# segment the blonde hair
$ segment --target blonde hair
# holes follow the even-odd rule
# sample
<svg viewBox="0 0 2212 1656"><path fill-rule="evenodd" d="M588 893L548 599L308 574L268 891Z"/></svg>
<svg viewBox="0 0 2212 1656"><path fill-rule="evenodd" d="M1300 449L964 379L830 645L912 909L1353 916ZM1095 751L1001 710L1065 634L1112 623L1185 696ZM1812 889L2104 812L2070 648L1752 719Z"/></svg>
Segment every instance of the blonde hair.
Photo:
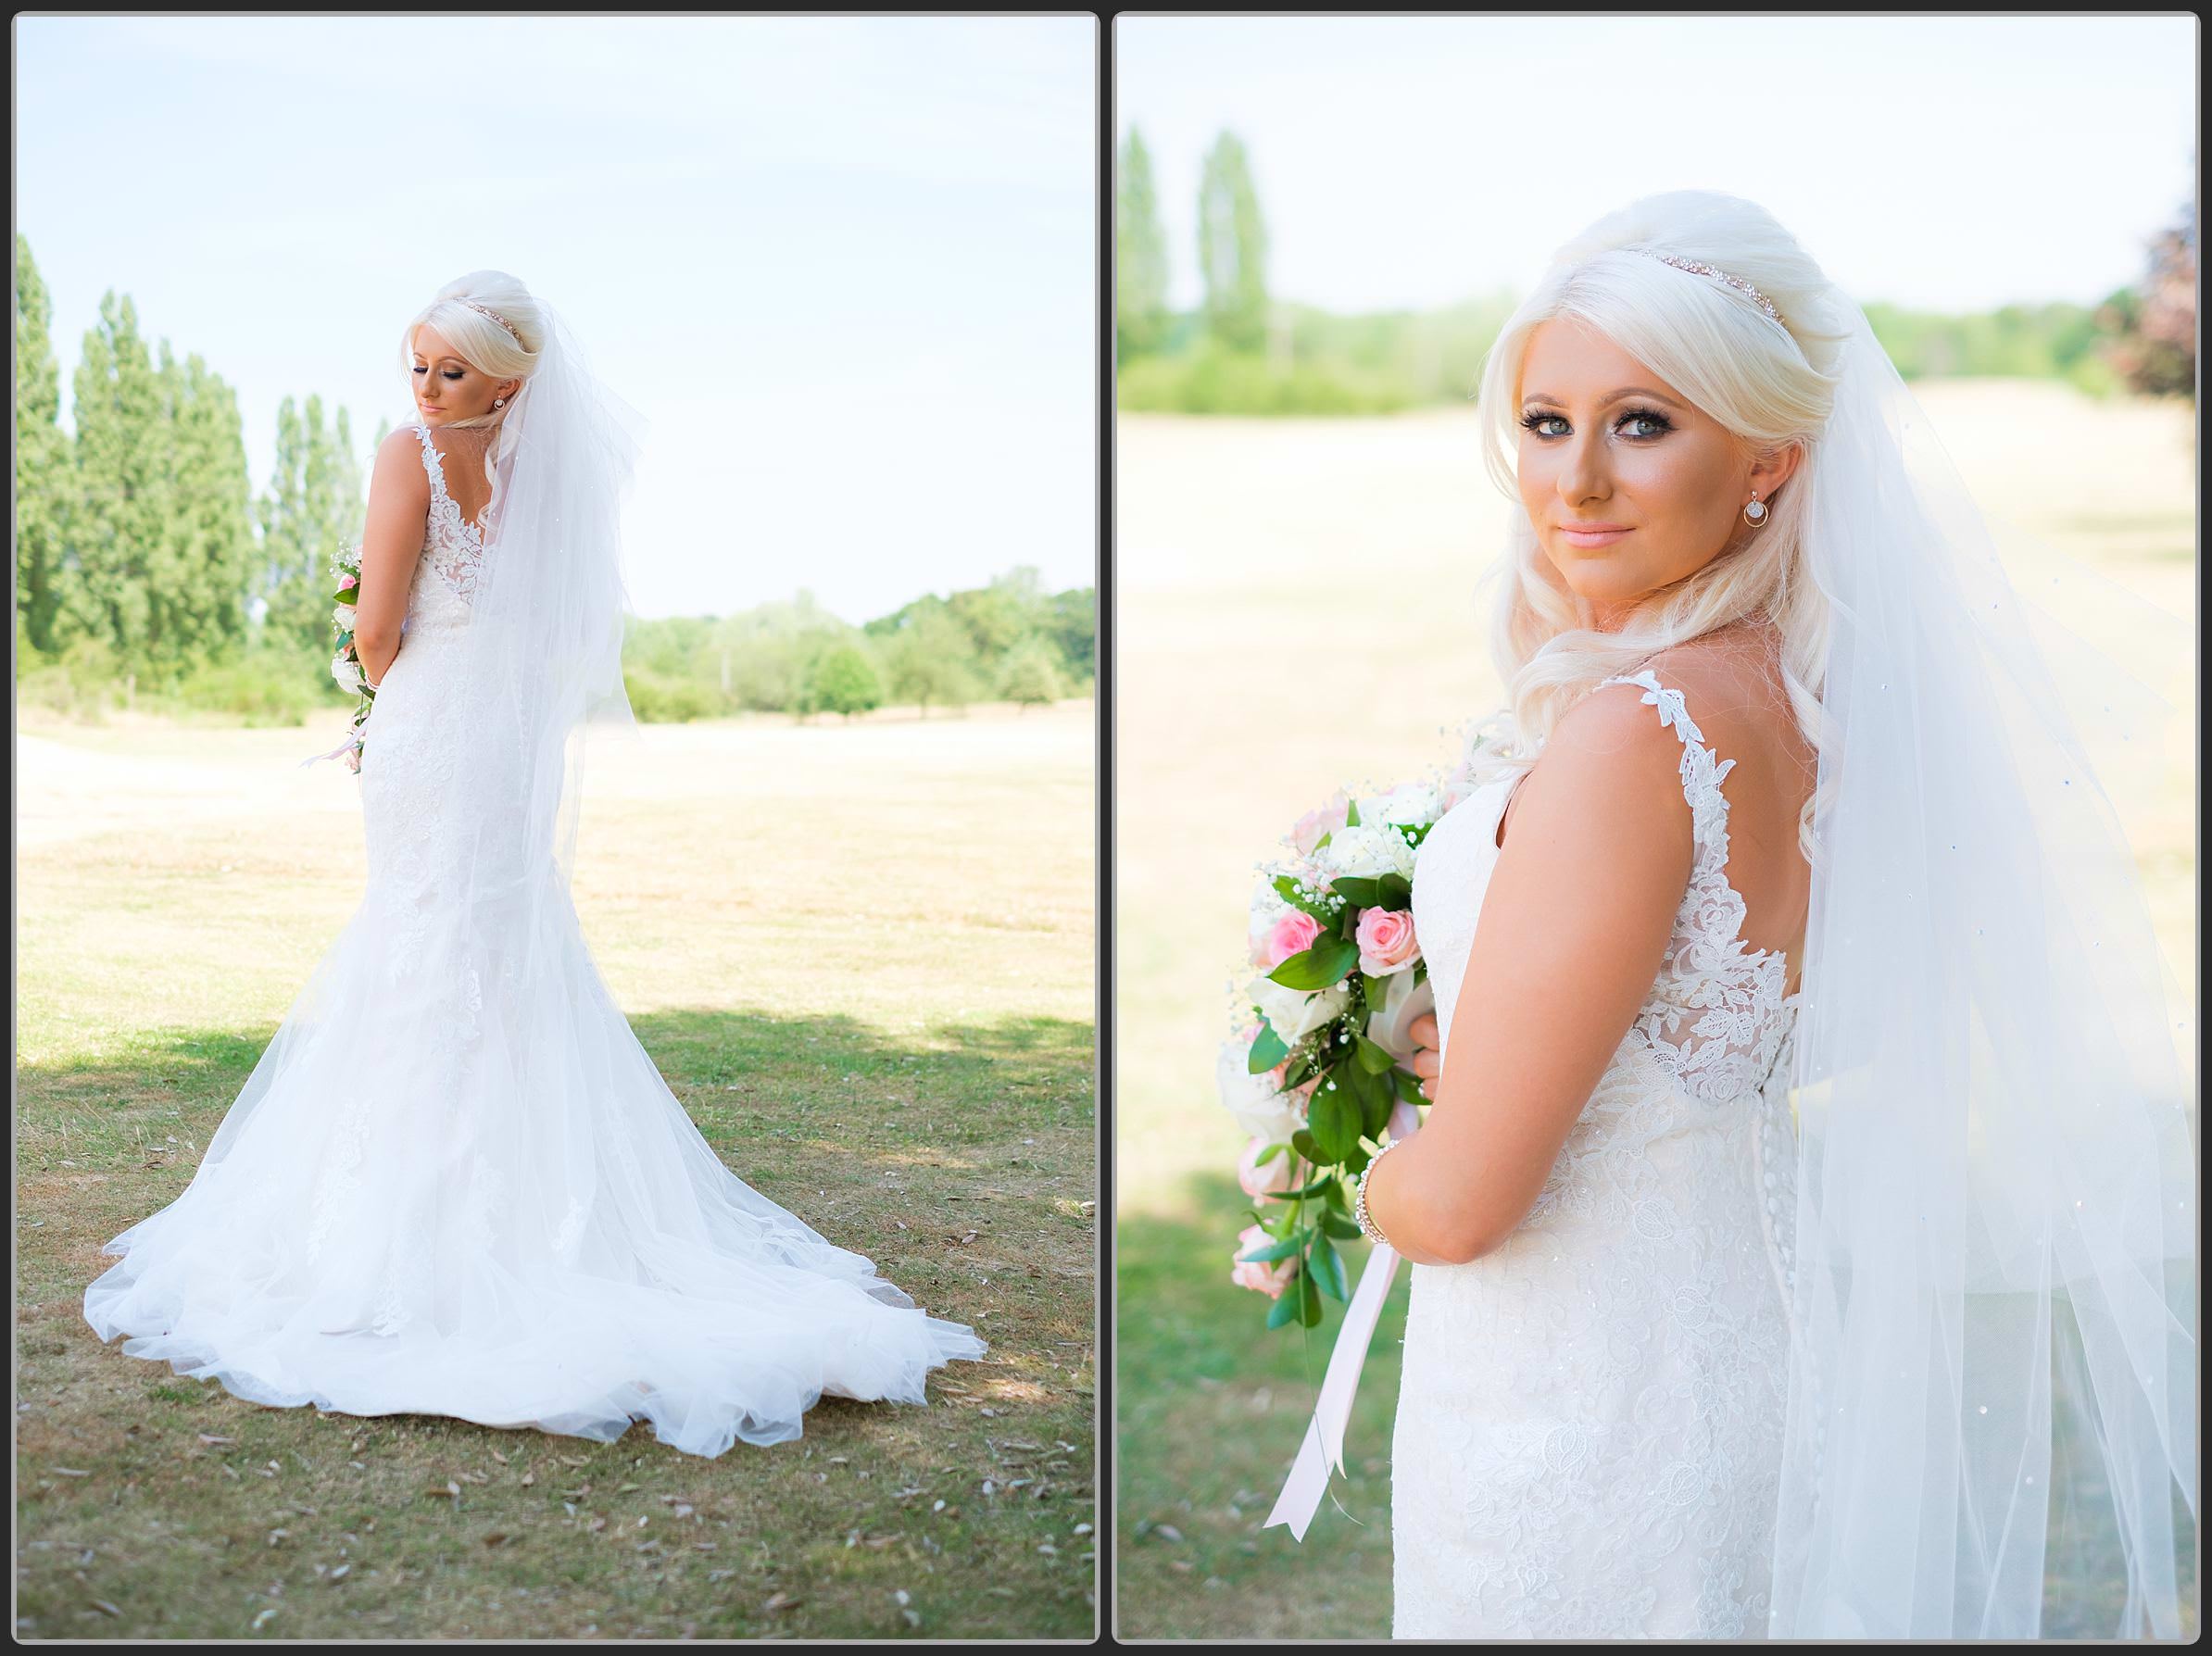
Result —
<svg viewBox="0 0 2212 1656"><path fill-rule="evenodd" d="M441 287L434 298L406 324L401 344L402 367L410 369L417 331L427 325L434 328L471 366L495 379L528 379L536 368L543 345L543 324L536 300L522 282L503 271L473 271ZM443 429L496 426L508 411L503 408L482 416L447 421ZM513 333L474 306L495 312L513 328Z"/></svg>
<svg viewBox="0 0 2212 1656"><path fill-rule="evenodd" d="M1850 331L1850 304L1785 230L1756 204L1717 193L1683 190L1643 198L1603 217L1561 247L1537 288L1514 310L1487 356L1477 395L1486 467L1514 506L1492 621L1491 658L1507 687L1507 708L1489 723L1504 739L1476 756L1470 773L1479 781L1528 769L1562 716L1606 678L1633 671L1661 651L1744 620L1771 621L1780 635L1780 673L1797 727L1817 753L1829 624L1828 601L1808 576L1803 535L1809 485L1820 460L1818 436L1833 406L1836 358ZM1516 395L1529 335L1540 322L1573 317L1605 335L1756 453L1799 442L1807 450L1753 540L1641 602L1618 632L1600 631L1586 602L1558 583L1519 495L1514 466L1520 435ZM1709 264L1758 288L1779 311L1778 323L1746 295L1716 280L1664 263L1661 254ZM1813 855L1809 798L1800 822L1800 843Z"/></svg>

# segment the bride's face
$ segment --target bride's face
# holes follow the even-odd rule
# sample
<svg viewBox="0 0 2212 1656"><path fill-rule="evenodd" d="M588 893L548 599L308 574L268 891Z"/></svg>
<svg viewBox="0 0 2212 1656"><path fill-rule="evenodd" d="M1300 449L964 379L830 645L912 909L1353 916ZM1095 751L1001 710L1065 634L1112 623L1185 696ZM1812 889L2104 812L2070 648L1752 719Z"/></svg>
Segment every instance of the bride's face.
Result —
<svg viewBox="0 0 2212 1656"><path fill-rule="evenodd" d="M415 399L423 422L434 427L462 419L473 419L494 413L495 398L512 398L521 384L520 379L494 380L460 357L436 330L425 324L416 330L411 363Z"/></svg>
<svg viewBox="0 0 2212 1656"><path fill-rule="evenodd" d="M1544 552L1567 589L1590 602L1599 625L1612 631L1648 596L1689 577L1755 533L1739 517L1755 487L1763 503L1793 464L1756 466L1745 445L1614 343L1576 318L1559 318L1539 324L1530 334L1520 372L1517 478L1521 496Z"/></svg>

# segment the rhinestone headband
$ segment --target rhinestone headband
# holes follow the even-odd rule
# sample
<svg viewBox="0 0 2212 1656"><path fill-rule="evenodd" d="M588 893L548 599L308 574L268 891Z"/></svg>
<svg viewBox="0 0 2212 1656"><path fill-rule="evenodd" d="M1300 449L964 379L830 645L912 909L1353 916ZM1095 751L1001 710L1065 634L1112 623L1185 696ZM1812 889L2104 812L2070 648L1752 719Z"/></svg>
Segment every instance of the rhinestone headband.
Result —
<svg viewBox="0 0 2212 1656"><path fill-rule="evenodd" d="M1742 293L1760 307L1771 320L1781 321L1777 308L1769 299L1747 280L1728 273L1710 264L1665 254L1652 254L1663 262L1683 270L1715 279Z"/></svg>
<svg viewBox="0 0 2212 1656"><path fill-rule="evenodd" d="M519 345L522 345L519 333L508 320L497 313L470 299L463 297L456 301L490 319L509 332Z"/></svg>

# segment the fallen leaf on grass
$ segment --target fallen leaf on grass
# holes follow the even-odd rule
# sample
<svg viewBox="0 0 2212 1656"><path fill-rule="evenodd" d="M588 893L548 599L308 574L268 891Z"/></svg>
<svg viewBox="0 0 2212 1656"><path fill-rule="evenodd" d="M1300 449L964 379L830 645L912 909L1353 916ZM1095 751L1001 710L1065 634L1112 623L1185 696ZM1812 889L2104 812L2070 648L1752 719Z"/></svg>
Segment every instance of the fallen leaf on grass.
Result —
<svg viewBox="0 0 2212 1656"><path fill-rule="evenodd" d="M88 1601L92 1608L112 1618L120 1618L121 1613L119 1608L107 1600L94 1599Z"/></svg>
<svg viewBox="0 0 2212 1656"><path fill-rule="evenodd" d="M196 1435L199 1442L207 1446L233 1446L236 1440L230 1436L201 1433Z"/></svg>
<svg viewBox="0 0 2212 1656"><path fill-rule="evenodd" d="M762 1607L765 1613L775 1614L793 1608L803 1602L802 1599L787 1595L779 1591L771 1596Z"/></svg>

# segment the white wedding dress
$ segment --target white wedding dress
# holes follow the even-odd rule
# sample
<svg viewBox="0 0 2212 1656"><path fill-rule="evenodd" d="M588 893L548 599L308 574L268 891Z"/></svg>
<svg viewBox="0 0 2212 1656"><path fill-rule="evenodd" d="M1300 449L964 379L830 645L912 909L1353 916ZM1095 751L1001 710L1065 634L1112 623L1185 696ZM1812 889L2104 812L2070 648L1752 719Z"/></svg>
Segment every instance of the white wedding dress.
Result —
<svg viewBox="0 0 2212 1656"><path fill-rule="evenodd" d="M100 1336L255 1401L363 1415L417 1412L609 1440L643 1418L664 1443L698 1455L799 1436L801 1415L823 1395L922 1403L929 1370L987 1349L967 1326L927 1315L861 1255L838 1247L730 1173L694 1126L621 1015L587 952L565 884L549 865L496 904L458 903L510 797L514 758L477 731L463 692L462 650L484 537L448 495L436 442L418 426L434 496L398 651L368 721L360 777L368 859L367 895L253 1072L182 1196L107 1245L124 1257L87 1288L83 1312Z"/></svg>
<svg viewBox="0 0 2212 1656"><path fill-rule="evenodd" d="M1787 958L1741 942L1745 905L1728 882L1728 763L1707 748L1678 692L1647 671L1606 683L1635 684L1683 743L1680 780L1693 818L1694 864L1661 973L1577 1122L1534 1208L1503 1246L1464 1266L1414 1266L1393 1450L1394 1626L1397 1637L1764 1637L1784 1425L1795 1146L1788 1096L1797 996L1785 997ZM1445 1049L1513 778L1465 797L1431 830L1418 852L1413 901Z"/></svg>

